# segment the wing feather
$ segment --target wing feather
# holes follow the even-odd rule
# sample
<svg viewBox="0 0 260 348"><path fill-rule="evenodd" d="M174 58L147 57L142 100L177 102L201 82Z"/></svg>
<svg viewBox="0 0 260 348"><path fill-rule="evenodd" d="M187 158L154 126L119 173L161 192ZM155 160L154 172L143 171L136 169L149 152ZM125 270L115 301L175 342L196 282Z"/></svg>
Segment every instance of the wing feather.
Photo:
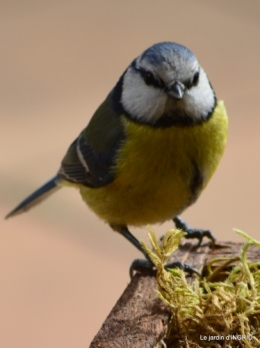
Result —
<svg viewBox="0 0 260 348"><path fill-rule="evenodd" d="M63 160L58 174L61 178L74 183L79 183L91 187L99 187L104 186L110 183L114 180L114 174L113 167L115 163L116 155L118 149L121 143L124 139L124 131L120 117L114 109L112 103L113 103L111 93L93 116L88 126L82 131L77 139L70 146Z"/></svg>

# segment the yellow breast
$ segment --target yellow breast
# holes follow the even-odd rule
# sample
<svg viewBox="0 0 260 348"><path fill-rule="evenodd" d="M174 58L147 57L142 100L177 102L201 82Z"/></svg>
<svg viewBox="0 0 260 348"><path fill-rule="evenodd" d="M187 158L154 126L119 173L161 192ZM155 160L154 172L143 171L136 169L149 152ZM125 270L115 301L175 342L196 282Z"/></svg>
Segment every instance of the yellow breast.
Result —
<svg viewBox="0 0 260 348"><path fill-rule="evenodd" d="M180 213L189 205L194 202L201 191L207 184L218 164L223 153L226 144L228 120L223 102L218 102L213 115L208 121L200 125L186 127L178 126L159 128L139 124L124 117L123 121L126 134L126 140L119 150L114 170L116 179L109 185L93 189L82 185L79 190L84 200L97 215L108 223L131 225L139 225L150 224L163 221L173 217ZM198 173L201 177L201 182L194 186L194 179Z"/></svg>

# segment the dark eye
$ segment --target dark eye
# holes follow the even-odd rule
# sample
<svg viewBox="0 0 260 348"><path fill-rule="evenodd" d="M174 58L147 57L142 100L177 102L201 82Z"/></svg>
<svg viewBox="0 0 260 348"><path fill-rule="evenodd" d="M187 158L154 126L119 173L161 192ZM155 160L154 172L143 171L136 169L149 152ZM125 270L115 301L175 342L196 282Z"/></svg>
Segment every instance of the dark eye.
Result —
<svg viewBox="0 0 260 348"><path fill-rule="evenodd" d="M143 77L146 84L149 85L155 85L156 82L154 77L152 73L148 71L145 72Z"/></svg>
<svg viewBox="0 0 260 348"><path fill-rule="evenodd" d="M198 84L199 76L199 72L196 72L194 75L192 83L193 86L196 86Z"/></svg>

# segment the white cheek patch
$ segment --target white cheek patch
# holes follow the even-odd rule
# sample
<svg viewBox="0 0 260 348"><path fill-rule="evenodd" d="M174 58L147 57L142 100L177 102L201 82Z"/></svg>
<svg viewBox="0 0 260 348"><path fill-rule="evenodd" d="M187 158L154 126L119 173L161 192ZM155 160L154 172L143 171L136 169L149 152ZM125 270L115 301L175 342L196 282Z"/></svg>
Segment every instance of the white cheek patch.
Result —
<svg viewBox="0 0 260 348"><path fill-rule="evenodd" d="M146 85L139 73L133 71L129 69L126 73L124 77L122 93L121 101L125 110L132 116L140 120L146 121L150 123L155 123L160 117L163 113L165 109L165 105L167 98L164 92L159 89Z"/></svg>
<svg viewBox="0 0 260 348"><path fill-rule="evenodd" d="M193 87L190 89L185 91L183 99L177 102L163 91L161 89L146 85L141 75L130 67L124 76L121 100L123 106L126 111L131 117L143 122L151 124L155 124L163 114L169 114L174 113L176 109L181 108L187 114L196 121L205 119L213 109L215 103L214 94L210 85L207 77L203 69L201 67L198 85Z"/></svg>
<svg viewBox="0 0 260 348"><path fill-rule="evenodd" d="M185 108L189 114L195 116L193 117L199 119L199 118L207 116L212 109L215 103L214 99L214 95L211 87L209 83L206 75L203 69L200 69L200 76L198 85L190 89L190 91L186 92L185 103Z"/></svg>

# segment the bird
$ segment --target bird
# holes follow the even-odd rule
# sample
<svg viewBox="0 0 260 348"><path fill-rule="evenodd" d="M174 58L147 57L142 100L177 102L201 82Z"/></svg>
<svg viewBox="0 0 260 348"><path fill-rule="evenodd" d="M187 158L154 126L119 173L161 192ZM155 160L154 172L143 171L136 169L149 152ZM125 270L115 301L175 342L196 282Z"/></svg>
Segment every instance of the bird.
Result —
<svg viewBox="0 0 260 348"><path fill-rule="evenodd" d="M115 231L122 235L144 254L145 260L134 260L131 271L141 265L152 266L151 261L138 240L129 230L129 226L142 226L173 220L175 226L186 232L185 238L198 238L198 247L205 235L214 243L216 239L211 231L191 228L180 218L180 214L196 201L209 182L219 163L226 145L228 126L228 117L223 101L217 99L215 92L205 72L192 52L186 47L177 43L167 41L152 45L130 63L106 98L97 109L86 127L70 145L55 176L25 199L8 214L6 218L25 212L64 186L71 186L78 189L83 200L92 211Z"/></svg>

